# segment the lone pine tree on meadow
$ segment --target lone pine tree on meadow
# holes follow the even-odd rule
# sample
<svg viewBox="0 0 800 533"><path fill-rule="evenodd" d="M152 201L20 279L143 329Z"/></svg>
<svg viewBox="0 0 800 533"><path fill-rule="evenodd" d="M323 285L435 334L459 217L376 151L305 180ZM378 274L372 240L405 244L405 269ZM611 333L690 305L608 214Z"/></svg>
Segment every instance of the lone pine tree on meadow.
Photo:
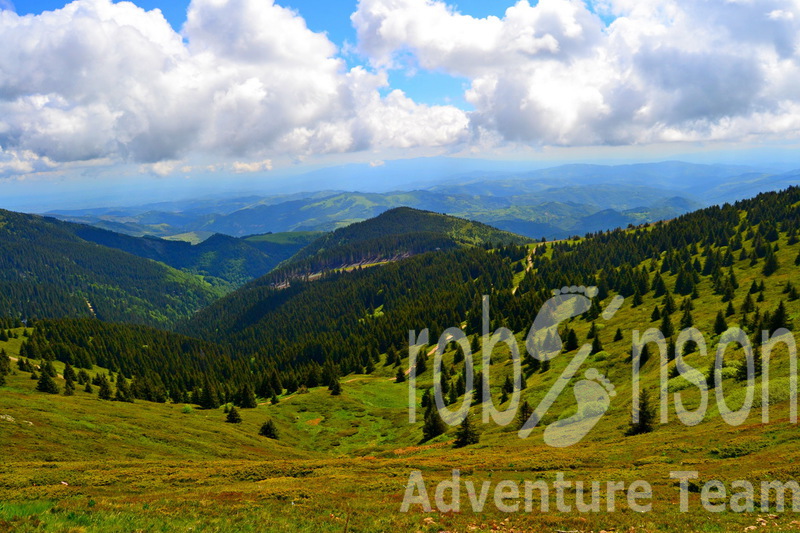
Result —
<svg viewBox="0 0 800 533"><path fill-rule="evenodd" d="M226 423L241 423L242 419L238 411L235 406L231 406L230 410L228 412L226 419Z"/></svg>
<svg viewBox="0 0 800 533"><path fill-rule="evenodd" d="M456 439L454 445L457 448L464 447L472 444L476 444L479 442L480 436L476 426L472 421L468 414L460 425L456 433Z"/></svg>
<svg viewBox="0 0 800 533"><path fill-rule="evenodd" d="M259 435L268 438L277 440L279 437L277 429L273 421L270 419L263 423L259 431Z"/></svg>
<svg viewBox="0 0 800 533"><path fill-rule="evenodd" d="M626 433L629 436L637 435L651 432L654 428L655 416L655 409L650 402L649 393L646 389L640 391L636 412L638 415L638 421L631 420L629 427Z"/></svg>

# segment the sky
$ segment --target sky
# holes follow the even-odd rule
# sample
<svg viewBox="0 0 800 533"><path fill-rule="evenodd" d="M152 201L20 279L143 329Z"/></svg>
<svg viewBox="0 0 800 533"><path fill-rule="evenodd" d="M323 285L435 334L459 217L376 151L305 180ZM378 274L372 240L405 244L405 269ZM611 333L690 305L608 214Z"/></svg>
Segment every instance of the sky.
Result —
<svg viewBox="0 0 800 533"><path fill-rule="evenodd" d="M800 139L800 0L542 0L538 2L405 0L322 1L318 0L218 0L113 2L109 0L0 2L0 207L9 207L12 198L42 194L79 196L99 188L113 195L140 188L187 192L211 182L241 189L263 183L277 185L304 171L355 163L379 167L392 160L438 157L527 162L534 168L552 162L686 158L776 160L792 164Z"/></svg>

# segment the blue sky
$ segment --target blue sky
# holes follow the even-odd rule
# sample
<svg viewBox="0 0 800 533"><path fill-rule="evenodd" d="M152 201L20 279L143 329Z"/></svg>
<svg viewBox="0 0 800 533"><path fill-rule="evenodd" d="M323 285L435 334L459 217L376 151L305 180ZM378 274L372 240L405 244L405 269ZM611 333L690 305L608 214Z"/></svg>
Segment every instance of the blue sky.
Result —
<svg viewBox="0 0 800 533"><path fill-rule="evenodd" d="M363 0L350 2L248 0L136 1L135 5L102 0L15 2L0 0L0 73L0 191L7 197L43 186L118 190L167 182L166 190L190 189L200 182L228 183L233 187L279 184L296 173L355 163L377 168L392 160L437 157L519 162L536 166L574 161L647 161L673 158L793 166L800 138L800 6L793 0L728 1L724 0L560 0L518 1ZM152 11L160 8L167 23Z"/></svg>

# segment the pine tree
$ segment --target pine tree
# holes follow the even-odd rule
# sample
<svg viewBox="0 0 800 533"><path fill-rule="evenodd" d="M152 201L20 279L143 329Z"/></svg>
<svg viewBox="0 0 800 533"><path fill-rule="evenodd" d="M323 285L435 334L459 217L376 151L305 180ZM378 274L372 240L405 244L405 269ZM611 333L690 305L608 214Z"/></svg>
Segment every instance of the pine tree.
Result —
<svg viewBox="0 0 800 533"><path fill-rule="evenodd" d="M593 355L603 351L603 346L598 336L595 336L593 340L590 355Z"/></svg>
<svg viewBox="0 0 800 533"><path fill-rule="evenodd" d="M85 392L90 394L93 393L93 389L90 381L85 382L84 391Z"/></svg>
<svg viewBox="0 0 800 533"><path fill-rule="evenodd" d="M277 429L273 421L270 419L263 423L259 431L259 435L268 438L277 440L279 438Z"/></svg>
<svg viewBox="0 0 800 533"><path fill-rule="evenodd" d="M133 403L133 400L129 386L129 385L125 377L120 373L117 380L117 388L116 393L114 397L114 401L126 402Z"/></svg>
<svg viewBox="0 0 800 533"><path fill-rule="evenodd" d="M665 294L663 301L662 315L671 315L676 309L676 305L672 296L668 290Z"/></svg>
<svg viewBox="0 0 800 533"><path fill-rule="evenodd" d="M620 328L618 328L613 339L614 342L617 342L623 340L623 334Z"/></svg>
<svg viewBox="0 0 800 533"><path fill-rule="evenodd" d="M105 375L102 375L99 380L99 384L98 397L103 400L112 400L112 392L110 384L108 380Z"/></svg>
<svg viewBox="0 0 800 533"><path fill-rule="evenodd" d="M517 428L521 429L533 414L533 410L531 406L527 400L523 400L520 405L517 417Z"/></svg>
<svg viewBox="0 0 800 533"><path fill-rule="evenodd" d="M398 383L402 383L406 381L406 376L404 372L402 367L398 367L398 369L395 378L395 382Z"/></svg>
<svg viewBox="0 0 800 533"><path fill-rule="evenodd" d="M770 250L765 258L765 261L762 272L764 276L769 277L778 270L779 266L778 260L776 255Z"/></svg>
<svg viewBox="0 0 800 533"><path fill-rule="evenodd" d="M716 335L720 335L726 331L727 331L728 327L724 314L720 310L716 316L714 327L714 331Z"/></svg>
<svg viewBox="0 0 800 533"><path fill-rule="evenodd" d="M691 314L690 308L687 306L685 309L681 319L680 326L681 330L684 330L690 328L694 325L693 318Z"/></svg>
<svg viewBox="0 0 800 533"><path fill-rule="evenodd" d="M651 315L651 321L653 322L657 321L661 319L661 314L658 306L655 306L653 311Z"/></svg>
<svg viewBox="0 0 800 533"><path fill-rule="evenodd" d="M729 302L727 307L726 309L725 316L727 317L734 316L736 312L732 302Z"/></svg>
<svg viewBox="0 0 800 533"><path fill-rule="evenodd" d="M235 406L232 406L229 411L226 418L226 423L232 423L237 424L242 422L242 419L238 411Z"/></svg>
<svg viewBox="0 0 800 533"><path fill-rule="evenodd" d="M277 405L279 402L279 398L273 393L272 398L271 396L270 403L273 405Z"/></svg>
<svg viewBox="0 0 800 533"><path fill-rule="evenodd" d="M340 382L338 377L336 377L329 387L330 393L333 396L337 396L341 394L341 387Z"/></svg>
<svg viewBox="0 0 800 533"><path fill-rule="evenodd" d="M48 372L42 371L39 378L36 389L38 391L47 393L52 394L58 394L60 391L58 386Z"/></svg>
<svg viewBox="0 0 800 533"><path fill-rule="evenodd" d="M216 389L210 381L211 380L206 379L198 402L202 409L215 409L219 407L220 403Z"/></svg>
<svg viewBox="0 0 800 533"><path fill-rule="evenodd" d="M626 434L630 436L652 432L654 428L655 418L655 408L651 405L648 390L642 390L639 396L639 400L637 408L638 416L638 422L634 423L632 420Z"/></svg>
<svg viewBox="0 0 800 533"><path fill-rule="evenodd" d="M782 299L775 311L771 314L768 325L770 334L782 328L791 329L785 305Z"/></svg>
<svg viewBox="0 0 800 533"><path fill-rule="evenodd" d="M69 363L66 363L65 368L63 374L63 376L65 380L77 381L78 377L73 368Z"/></svg>
<svg viewBox="0 0 800 533"><path fill-rule="evenodd" d="M669 314L665 313L663 316L661 326L661 331L664 337L671 337L674 333L674 328Z"/></svg>
<svg viewBox="0 0 800 533"><path fill-rule="evenodd" d="M430 402L426 409L423 427L423 440L427 441L440 435L445 433L447 429L446 425L439 414L434 402Z"/></svg>
<svg viewBox="0 0 800 533"><path fill-rule="evenodd" d="M477 444L479 441L479 434L477 429L469 416L467 416L459 427L456 433L456 439L454 445L454 447L458 448L473 444Z"/></svg>
<svg viewBox="0 0 800 533"><path fill-rule="evenodd" d="M569 352L578 349L579 345L579 341L576 333L574 329L570 328L567 334L566 343L565 341L564 350L565 352Z"/></svg>
<svg viewBox="0 0 800 533"><path fill-rule="evenodd" d="M73 380L69 379L65 379L64 397L65 396L70 396L74 395L75 388L75 384Z"/></svg>
<svg viewBox="0 0 800 533"><path fill-rule="evenodd" d="M237 395L236 401L235 403L241 408L256 408L258 405L256 397L252 387L249 383L245 383L240 389Z"/></svg>

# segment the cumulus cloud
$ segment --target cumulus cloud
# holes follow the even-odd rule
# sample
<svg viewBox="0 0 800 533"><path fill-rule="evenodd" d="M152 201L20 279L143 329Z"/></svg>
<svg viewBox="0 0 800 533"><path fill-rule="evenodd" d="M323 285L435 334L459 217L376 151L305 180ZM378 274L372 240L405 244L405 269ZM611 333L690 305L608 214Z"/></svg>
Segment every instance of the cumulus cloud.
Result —
<svg viewBox="0 0 800 533"><path fill-rule="evenodd" d="M162 175L173 172L177 162L198 153L236 160L243 157L263 161L265 155L282 154L294 156L372 148L429 145L428 137L409 131L424 123L433 145L455 142L463 133L452 128L457 116L466 131L466 114L454 108L417 106L399 97L381 98L377 91L385 84L385 77L360 69L349 73L327 36L310 31L297 13L266 0L192 0L182 34L175 33L158 10L147 12L131 3L106 0L77 0L58 10L34 16L19 16L9 10L0 13L0 147L9 152L29 152L56 162L86 161L109 158L147 164L146 170ZM368 114L380 113L383 122L376 121Z"/></svg>
<svg viewBox="0 0 800 533"><path fill-rule="evenodd" d="M793 0L709 0L698 2L687 0L597 0L588 4L579 0L541 0L534 6L523 0L508 8L503 17L475 18L461 14L438 0L361 0L352 18L359 37L359 47L376 68L421 68L470 78L471 86L464 96L476 109L469 117L473 144L490 138L539 145L630 144L669 141L741 140L764 134L796 136L800 127L798 83L800 79L800 4ZM613 18L607 27L598 14Z"/></svg>
<svg viewBox="0 0 800 533"><path fill-rule="evenodd" d="M74 162L127 161L159 176L191 171L258 172L280 158L299 161L314 155L365 150L432 148L442 150L467 148L473 153L502 144L542 146L608 145L798 137L800 121L800 6L796 0L541 0L534 5L522 0L509 7L502 17L470 18L440 0L361 0L351 18L359 39L355 47L367 64L350 68L326 35L310 31L300 15L269 0L192 0L182 32L175 32L158 10L146 11L131 3L106 0L77 0L56 11L18 17L7 0L0 2L0 90L0 174L35 172ZM449 105L426 105L389 86L388 75L393 69L433 71L469 79L464 98L474 109L468 112Z"/></svg>
<svg viewBox="0 0 800 533"><path fill-rule="evenodd" d="M238 173L247 173L267 171L272 170L272 161L268 159L261 161L246 163L248 162L237 162L239 161L233 163L233 170Z"/></svg>

